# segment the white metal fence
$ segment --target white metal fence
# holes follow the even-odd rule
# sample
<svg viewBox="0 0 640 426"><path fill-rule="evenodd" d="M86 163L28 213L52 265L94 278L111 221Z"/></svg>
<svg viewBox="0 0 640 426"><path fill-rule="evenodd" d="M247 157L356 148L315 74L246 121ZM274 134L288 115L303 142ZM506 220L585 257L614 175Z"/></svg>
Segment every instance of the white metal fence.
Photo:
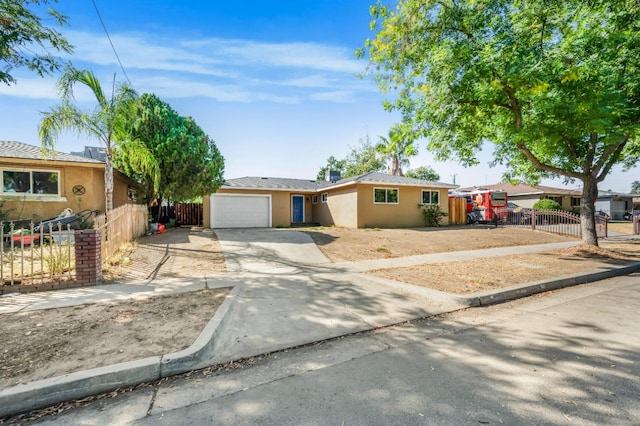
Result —
<svg viewBox="0 0 640 426"><path fill-rule="evenodd" d="M50 289L75 282L76 253L74 244L75 230L92 226L101 232L101 254L103 263L124 244L146 233L148 213L145 205L126 205L111 211L107 219L105 215L94 216L96 211L83 211L76 214L69 214L45 221L33 223L6 221L0 221L0 294L13 291L21 291L20 286L31 286Z"/></svg>
<svg viewBox="0 0 640 426"><path fill-rule="evenodd" d="M74 279L75 253L73 248L74 232L70 224L63 225L61 221L55 222L51 221L44 224L37 224L31 223L26 226L18 226L13 222L0 222L0 240L2 244L0 255L0 286L31 285L60 281L70 281Z"/></svg>

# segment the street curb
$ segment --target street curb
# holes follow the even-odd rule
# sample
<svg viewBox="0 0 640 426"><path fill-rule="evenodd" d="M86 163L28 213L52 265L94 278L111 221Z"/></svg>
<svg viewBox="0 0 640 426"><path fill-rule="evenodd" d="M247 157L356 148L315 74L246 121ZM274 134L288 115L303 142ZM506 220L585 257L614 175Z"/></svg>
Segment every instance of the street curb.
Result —
<svg viewBox="0 0 640 426"><path fill-rule="evenodd" d="M115 364L21 384L0 390L0 419L63 402L99 394L142 383L155 381L165 377L208 366L208 361L217 345L220 329L226 325L232 311L233 303L239 288L235 286L192 345L181 351L161 356L156 356Z"/></svg>
<svg viewBox="0 0 640 426"><path fill-rule="evenodd" d="M609 278L631 274L640 270L640 262L622 267L571 275L557 279L549 280L542 280L537 282L515 286L496 292L487 292L465 297L466 296L458 296L457 298L460 302L470 307L479 307L493 305L547 291L603 280Z"/></svg>
<svg viewBox="0 0 640 426"><path fill-rule="evenodd" d="M63 402L107 392L117 389L155 380L208 366L217 346L221 330L227 326L234 310L234 304L240 290L239 286L235 286L192 345L181 351L165 355L146 358L77 372L65 375L18 385L0 391L0 419ZM482 307L528 296L538 293L629 274L640 271L640 262L623 267L572 275L554 280L543 280L538 282L515 286L496 292L487 292L470 296L458 296L442 293L463 307ZM402 285L402 289L426 296L425 292L410 290L408 285Z"/></svg>

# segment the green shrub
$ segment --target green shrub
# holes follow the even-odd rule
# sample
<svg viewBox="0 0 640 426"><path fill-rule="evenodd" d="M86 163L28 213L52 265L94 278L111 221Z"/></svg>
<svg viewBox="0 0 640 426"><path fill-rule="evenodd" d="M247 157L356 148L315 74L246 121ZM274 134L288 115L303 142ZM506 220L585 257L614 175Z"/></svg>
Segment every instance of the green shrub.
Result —
<svg viewBox="0 0 640 426"><path fill-rule="evenodd" d="M562 210L562 206L557 202L553 200L549 199L541 199L533 205L533 208L537 210Z"/></svg>
<svg viewBox="0 0 640 426"><path fill-rule="evenodd" d="M448 214L440 209L440 205L420 205L417 207L422 208L423 217L425 222L425 227L432 227L441 226L441 222L444 217L448 216Z"/></svg>

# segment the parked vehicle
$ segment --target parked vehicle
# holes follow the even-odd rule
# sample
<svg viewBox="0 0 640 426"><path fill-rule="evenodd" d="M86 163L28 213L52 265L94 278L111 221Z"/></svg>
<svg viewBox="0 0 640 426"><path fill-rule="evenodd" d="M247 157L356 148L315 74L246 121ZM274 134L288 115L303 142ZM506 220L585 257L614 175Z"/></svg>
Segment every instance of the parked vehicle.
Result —
<svg viewBox="0 0 640 426"><path fill-rule="evenodd" d="M459 198L465 198L467 206L467 223L478 223L499 222L505 220L507 215L508 197L506 192L502 190L492 190L480 189L474 191L453 193L452 196Z"/></svg>
<svg viewBox="0 0 640 426"><path fill-rule="evenodd" d="M625 212L623 217L625 221L626 220L632 221L634 216L640 216L640 210L633 210L631 211Z"/></svg>

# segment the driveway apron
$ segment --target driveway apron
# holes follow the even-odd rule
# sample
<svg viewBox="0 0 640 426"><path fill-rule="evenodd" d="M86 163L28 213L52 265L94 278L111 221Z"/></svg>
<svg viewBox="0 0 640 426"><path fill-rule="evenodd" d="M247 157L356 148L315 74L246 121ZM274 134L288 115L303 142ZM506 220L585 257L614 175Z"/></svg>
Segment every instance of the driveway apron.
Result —
<svg viewBox="0 0 640 426"><path fill-rule="evenodd" d="M372 277L350 272L345 268L335 267L320 251L306 233L290 230L266 229L226 229L216 231L224 253L230 280L237 286L230 314L218 334L217 350L211 362L218 363L275 351L361 331L453 310L461 307L453 300L422 297L396 286L387 285Z"/></svg>

